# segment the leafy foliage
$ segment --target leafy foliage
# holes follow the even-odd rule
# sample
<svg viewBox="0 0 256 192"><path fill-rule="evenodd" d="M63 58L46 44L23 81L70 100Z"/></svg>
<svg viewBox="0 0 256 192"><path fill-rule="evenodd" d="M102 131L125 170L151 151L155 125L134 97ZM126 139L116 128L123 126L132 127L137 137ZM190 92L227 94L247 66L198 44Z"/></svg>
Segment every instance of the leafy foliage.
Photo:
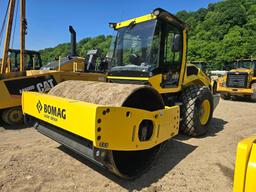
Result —
<svg viewBox="0 0 256 192"><path fill-rule="evenodd" d="M189 28L188 57L188 60L206 61L206 62L210 63L209 68L214 69L223 69L225 65L230 63L237 59L244 58L256 57L256 0L225 0L220 2L208 5L208 8L202 8L195 12L180 11L176 15L187 24ZM104 54L107 53L111 40L111 36L100 35L96 37L82 39L77 46L79 55L84 57L87 51L94 48L98 48L102 49ZM56 57L61 56L63 57L68 55L70 49L68 43L58 45L54 48L48 48L40 51L43 59L44 64L51 61Z"/></svg>
<svg viewBox="0 0 256 192"><path fill-rule="evenodd" d="M106 55L106 54L108 50L111 40L112 37L110 36L99 35L99 36L92 38L85 38L81 40L81 41L77 43L77 53L79 56L84 57L86 56L87 51L95 48L99 48L104 52L102 53ZM56 58L61 57L65 57L69 55L70 53L70 43L62 43L64 44L60 44L53 48L47 48L40 51L41 56L42 58L43 64L47 64L48 62L52 61Z"/></svg>
<svg viewBox="0 0 256 192"><path fill-rule="evenodd" d="M195 60L204 61L211 63L210 68L215 69L223 69L225 65L230 63L237 59L244 58L256 57L256 0L226 0L213 4L209 4L207 9L200 9L195 12L190 12L182 11L177 13L177 16L189 25L189 30L188 57L188 60Z"/></svg>

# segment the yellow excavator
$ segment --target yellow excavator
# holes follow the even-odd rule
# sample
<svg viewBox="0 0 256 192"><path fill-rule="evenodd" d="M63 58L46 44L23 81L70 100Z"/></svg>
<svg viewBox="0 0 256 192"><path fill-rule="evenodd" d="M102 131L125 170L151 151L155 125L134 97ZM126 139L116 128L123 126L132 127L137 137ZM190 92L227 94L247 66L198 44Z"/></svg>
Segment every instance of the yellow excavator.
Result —
<svg viewBox="0 0 256 192"><path fill-rule="evenodd" d="M41 68L41 60L40 56L38 52L25 50L26 19L25 14L25 0L20 0L20 25L21 23L20 32L21 46L20 50L9 49L10 39L12 32L12 26L15 7L17 4L16 0L10 0L6 11L6 15L8 15L8 19L6 29L6 35L4 45L3 57L1 61L0 78L0 111L2 119L7 123L12 124L22 122L23 118L20 105L21 105L21 92L28 87L32 88L32 85L39 82L43 83L45 81L50 80L50 77L41 75L35 76L31 76L35 73L35 69ZM40 65L36 67L36 63Z"/></svg>
<svg viewBox="0 0 256 192"><path fill-rule="evenodd" d="M109 23L116 33L113 39L107 57L106 71L105 82L87 81L77 81L71 80L60 83L52 88L47 94L32 92L22 92L22 107L26 122L32 122L37 130L43 134L81 154L96 164L104 167L122 178L129 179L139 176L148 168L161 148L165 141L177 135L179 131L190 136L199 136L205 134L209 129L214 109L218 103L219 97L211 93L209 80L206 76L201 74L199 69L195 66L186 66L187 40L187 26L172 14L162 9L158 8L151 13L140 17L117 23Z"/></svg>
<svg viewBox="0 0 256 192"><path fill-rule="evenodd" d="M25 0L20 0L20 25L20 32L21 46L19 50L15 49L10 49L10 39L12 32L12 26L15 7L18 1L14 0L9 0L7 11L8 15L6 30L6 35L4 45L3 57L1 61L0 78L0 116L4 122L11 125L16 124L23 123L23 116L21 108L21 95L23 91L27 91L48 92L49 90L60 82L70 79L91 80L96 80L98 81L106 79L104 74L91 74L89 70L87 73L77 73L74 71L80 71L81 68L85 68L85 59L77 57L74 53L75 49L75 30L70 26L71 38L74 43L71 43L72 51L68 60L66 61L61 60L57 66L52 70L41 69L42 65L40 54L38 52L34 51L25 50L26 19L25 12Z"/></svg>

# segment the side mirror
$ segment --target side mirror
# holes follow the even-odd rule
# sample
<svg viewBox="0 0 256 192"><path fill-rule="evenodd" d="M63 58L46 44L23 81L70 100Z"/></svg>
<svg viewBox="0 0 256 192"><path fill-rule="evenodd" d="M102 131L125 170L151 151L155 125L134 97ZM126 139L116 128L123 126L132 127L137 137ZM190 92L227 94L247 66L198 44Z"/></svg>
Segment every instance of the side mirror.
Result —
<svg viewBox="0 0 256 192"><path fill-rule="evenodd" d="M182 47L182 38L180 34L175 34L173 41L173 45L172 50L173 52L177 52L181 51Z"/></svg>

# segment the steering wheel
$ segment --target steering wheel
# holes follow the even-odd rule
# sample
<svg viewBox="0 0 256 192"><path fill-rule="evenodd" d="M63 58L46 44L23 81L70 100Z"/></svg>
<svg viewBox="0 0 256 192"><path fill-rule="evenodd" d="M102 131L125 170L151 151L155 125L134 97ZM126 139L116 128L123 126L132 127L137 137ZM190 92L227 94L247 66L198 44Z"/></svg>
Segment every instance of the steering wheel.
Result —
<svg viewBox="0 0 256 192"><path fill-rule="evenodd" d="M140 56L134 53L130 55L129 60L131 64L139 65L141 63L141 59Z"/></svg>

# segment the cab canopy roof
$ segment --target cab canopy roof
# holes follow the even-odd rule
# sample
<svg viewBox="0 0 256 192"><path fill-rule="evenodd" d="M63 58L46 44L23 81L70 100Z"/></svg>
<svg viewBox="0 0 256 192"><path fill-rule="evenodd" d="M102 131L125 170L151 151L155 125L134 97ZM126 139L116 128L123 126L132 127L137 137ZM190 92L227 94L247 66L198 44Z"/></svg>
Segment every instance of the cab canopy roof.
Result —
<svg viewBox="0 0 256 192"><path fill-rule="evenodd" d="M131 24L136 24L152 20L156 19L160 19L177 27L182 30L187 29L187 25L182 21L172 14L165 10L160 8L156 8L158 9L153 10L153 12L149 14L135 18L127 20L122 22L116 23L109 23L109 26L115 29L119 29L120 28L129 26Z"/></svg>

